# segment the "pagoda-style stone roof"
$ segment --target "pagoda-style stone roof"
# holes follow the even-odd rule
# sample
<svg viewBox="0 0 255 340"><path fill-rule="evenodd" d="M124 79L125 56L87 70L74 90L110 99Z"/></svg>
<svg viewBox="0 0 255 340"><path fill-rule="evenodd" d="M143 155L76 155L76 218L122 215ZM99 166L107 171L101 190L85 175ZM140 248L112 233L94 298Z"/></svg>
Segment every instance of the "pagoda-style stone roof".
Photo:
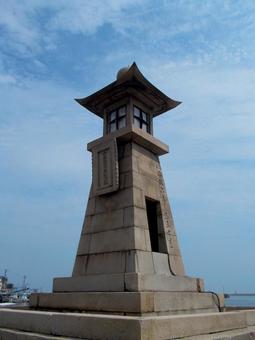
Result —
<svg viewBox="0 0 255 340"><path fill-rule="evenodd" d="M90 111L103 118L104 108L128 95L132 96L140 100L149 107L154 117L159 115L178 106L181 102L172 99L164 94L147 80L140 71L134 62L131 67L119 73L116 81L115 81L98 91L87 97L79 99L76 99L77 102Z"/></svg>

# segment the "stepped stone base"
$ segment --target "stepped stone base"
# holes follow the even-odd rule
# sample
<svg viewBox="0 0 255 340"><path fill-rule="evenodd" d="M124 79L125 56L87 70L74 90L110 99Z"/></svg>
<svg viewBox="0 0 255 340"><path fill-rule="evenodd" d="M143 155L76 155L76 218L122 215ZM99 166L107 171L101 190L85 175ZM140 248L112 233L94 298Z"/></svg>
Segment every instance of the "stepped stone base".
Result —
<svg viewBox="0 0 255 340"><path fill-rule="evenodd" d="M0 338L5 340L46 339L58 339L58 337L63 337L63 339L77 339L140 340L150 340L179 339L192 337L199 340L202 335L202 339L255 339L255 311L246 311L185 315L139 317L111 315L76 313L43 312L35 311L5 309L0 311ZM231 333L224 333L230 331L236 331Z"/></svg>
<svg viewBox="0 0 255 340"><path fill-rule="evenodd" d="M113 292L136 291L185 291L194 292L203 291L204 285L203 280L184 276L176 276L165 274L154 274L132 273L124 273L122 274L103 274L79 276L59 278L55 278L53 282L53 292L97 292L111 291Z"/></svg>
<svg viewBox="0 0 255 340"><path fill-rule="evenodd" d="M80 311L92 312L115 313L126 315L138 315L142 316L155 315L168 315L190 313L200 313L217 312L220 302L222 308L224 304L224 300L223 296L218 302L218 297L210 293L181 292L106 292L96 292L91 293L46 293L32 294L30 298L30 308L41 309Z"/></svg>
<svg viewBox="0 0 255 340"><path fill-rule="evenodd" d="M248 327L244 330L239 330L223 332L219 332L212 334L198 336L181 338L184 340L250 340L255 339L255 326L253 327ZM0 329L0 339L11 340L76 340L77 338L64 337L60 337L52 335L42 335L34 333L29 333L25 332L6 329Z"/></svg>

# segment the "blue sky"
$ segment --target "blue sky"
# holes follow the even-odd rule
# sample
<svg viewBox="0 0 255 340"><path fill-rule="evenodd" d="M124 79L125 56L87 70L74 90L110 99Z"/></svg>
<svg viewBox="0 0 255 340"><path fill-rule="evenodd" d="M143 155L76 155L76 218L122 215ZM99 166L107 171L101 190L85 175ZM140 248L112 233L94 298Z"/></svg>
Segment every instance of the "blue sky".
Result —
<svg viewBox="0 0 255 340"><path fill-rule="evenodd" d="M29 286L50 291L53 276L70 276L83 219L91 177L91 159L85 144L102 135L102 121L78 105L73 99L86 96L113 81L118 69L135 61L146 78L172 98L184 102L177 108L155 119L155 136L170 145L170 154L161 158L162 165L185 265L188 275L204 277L207 289L221 291L255 291L255 227L255 85L255 1L195 0L191 1L113 0L95 1L39 0L0 0L0 229L0 275L7 267L9 278L19 285L26 274Z"/></svg>

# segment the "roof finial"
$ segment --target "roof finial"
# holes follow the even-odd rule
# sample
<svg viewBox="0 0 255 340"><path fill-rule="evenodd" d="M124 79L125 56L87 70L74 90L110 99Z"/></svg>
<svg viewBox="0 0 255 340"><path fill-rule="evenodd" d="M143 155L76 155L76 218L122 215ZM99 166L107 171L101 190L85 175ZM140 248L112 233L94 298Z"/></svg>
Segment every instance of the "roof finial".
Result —
<svg viewBox="0 0 255 340"><path fill-rule="evenodd" d="M119 79L129 70L130 66L129 65L127 66L122 68L117 72L116 79L118 80Z"/></svg>

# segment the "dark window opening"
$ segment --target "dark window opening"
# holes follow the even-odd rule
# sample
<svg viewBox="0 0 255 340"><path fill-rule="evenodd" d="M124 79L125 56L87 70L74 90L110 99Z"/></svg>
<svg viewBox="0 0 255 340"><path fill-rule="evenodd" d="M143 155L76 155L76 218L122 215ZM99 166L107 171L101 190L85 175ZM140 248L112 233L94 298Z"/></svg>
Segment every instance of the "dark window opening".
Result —
<svg viewBox="0 0 255 340"><path fill-rule="evenodd" d="M108 132L110 133L122 128L126 126L126 106L123 106L119 108L110 112L108 118Z"/></svg>
<svg viewBox="0 0 255 340"><path fill-rule="evenodd" d="M164 230L161 210L160 203L159 201L152 200L146 198L146 207L148 223L151 246L152 253L153 252L167 253L167 250Z"/></svg>
<svg viewBox="0 0 255 340"><path fill-rule="evenodd" d="M135 127L137 127L149 133L150 133L149 116L149 114L143 111L139 108L135 106L134 105L133 120Z"/></svg>

